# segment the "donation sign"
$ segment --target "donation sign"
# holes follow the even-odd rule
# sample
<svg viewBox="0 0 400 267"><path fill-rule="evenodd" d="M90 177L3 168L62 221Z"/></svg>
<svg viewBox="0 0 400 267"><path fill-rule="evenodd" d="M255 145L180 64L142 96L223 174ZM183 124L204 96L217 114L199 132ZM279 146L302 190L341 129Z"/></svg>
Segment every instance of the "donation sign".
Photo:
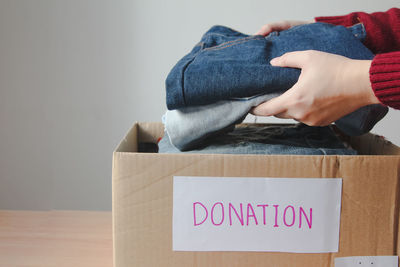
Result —
<svg viewBox="0 0 400 267"><path fill-rule="evenodd" d="M173 250L178 251L264 251L310 253L325 253L338 251L340 219L342 179L336 178L283 178L189 177L175 176L173 192Z"/></svg>

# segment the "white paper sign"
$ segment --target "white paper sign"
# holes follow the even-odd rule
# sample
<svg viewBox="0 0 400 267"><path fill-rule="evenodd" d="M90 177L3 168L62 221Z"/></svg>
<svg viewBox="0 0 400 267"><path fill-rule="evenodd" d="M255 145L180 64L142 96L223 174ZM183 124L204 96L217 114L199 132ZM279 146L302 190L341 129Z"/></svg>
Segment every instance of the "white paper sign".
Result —
<svg viewBox="0 0 400 267"><path fill-rule="evenodd" d="M309 178L256 178L196 177L174 177L173 210L173 250L178 251L269 251L311 253L338 252L342 179L336 178L313 179Z"/></svg>
<svg viewBox="0 0 400 267"><path fill-rule="evenodd" d="M335 258L335 267L367 267L365 266L372 267L398 267L398 256L361 256L359 257L349 257Z"/></svg>

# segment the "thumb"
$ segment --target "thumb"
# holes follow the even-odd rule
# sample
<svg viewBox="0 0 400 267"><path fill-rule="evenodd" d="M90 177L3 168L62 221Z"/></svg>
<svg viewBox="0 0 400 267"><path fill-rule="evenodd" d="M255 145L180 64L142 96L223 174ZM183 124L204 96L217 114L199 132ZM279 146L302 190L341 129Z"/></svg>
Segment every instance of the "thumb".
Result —
<svg viewBox="0 0 400 267"><path fill-rule="evenodd" d="M287 67L298 68L302 69L308 60L309 60L311 51L296 51L294 52L289 52L279 57L277 57L271 60L270 63L272 66Z"/></svg>

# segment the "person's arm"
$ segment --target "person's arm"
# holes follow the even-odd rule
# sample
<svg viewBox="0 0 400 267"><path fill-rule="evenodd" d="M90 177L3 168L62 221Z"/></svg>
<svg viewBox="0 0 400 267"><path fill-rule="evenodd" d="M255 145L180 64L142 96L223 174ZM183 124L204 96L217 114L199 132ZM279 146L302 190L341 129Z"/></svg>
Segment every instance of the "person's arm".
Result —
<svg viewBox="0 0 400 267"><path fill-rule="evenodd" d="M372 62L369 72L370 76L371 87L381 103L396 109L400 109L400 9L396 8L392 8L385 12L375 12L370 14L363 12L354 12L344 16L315 17L316 22L324 22L336 25L349 26L359 23L363 24L367 32L367 36L364 44L376 55Z"/></svg>
<svg viewBox="0 0 400 267"><path fill-rule="evenodd" d="M370 14L363 12L355 12L342 16L334 16L316 17L314 21L328 23L336 25L349 26L359 23L363 24L367 32L367 36L364 44L375 54L398 51L400 47L400 9L396 8L392 8L385 12L375 12Z"/></svg>
<svg viewBox="0 0 400 267"><path fill-rule="evenodd" d="M264 35L265 36L274 31L280 31L288 29L294 26L315 22L322 22L336 25L340 25L348 27L358 23L362 23L366 29L367 35L364 44L375 54L398 51L400 46L400 9L396 8L392 8L385 12L375 12L370 14L363 12L354 12L347 15L339 16L323 16L317 17L310 21L298 21L288 20L264 24L256 34Z"/></svg>
<svg viewBox="0 0 400 267"><path fill-rule="evenodd" d="M400 110L400 9L393 8L385 12L377 12L369 14L362 12L354 12L344 16L316 17L314 21L346 26L350 26L362 22L366 28L367 34L366 45L375 53L380 52L369 64L369 69L362 68L363 73L362 85L369 78L369 87L363 86L365 95L374 92L375 98L373 103L380 103ZM321 69L314 68L320 61L334 59L334 57L312 52L314 59L297 56L303 52L291 52L288 57L295 58L296 64L278 64L274 66L302 68L302 73L298 82L290 90L289 94L283 94L283 98L274 99L259 106L253 110L253 114L268 116L274 115L280 117L293 118L305 122L305 117L312 118L311 124L315 125L328 123L332 118L345 115L344 111L348 113L361 103L360 101L352 101L356 95L350 87L335 99L342 99L336 103L339 108L335 109L333 105L322 112L318 112L319 107L315 104L329 98L333 99L334 95L332 91L337 90L341 85L332 78L333 71L321 65ZM259 32L266 35L273 25L283 25L279 23L273 23L269 25L264 25ZM279 112L276 103L281 103L286 108L286 112ZM332 84L325 87L321 80L331 79ZM355 81L351 76L345 75L348 85ZM285 24L287 29L299 22ZM311 69L314 69L314 76L309 75ZM290 104L286 104L283 100L289 100ZM371 103L365 102L361 105L366 105ZM307 85L310 90L305 90ZM299 104L300 99L304 104ZM337 64L333 60L331 64ZM304 71L306 66L308 71Z"/></svg>

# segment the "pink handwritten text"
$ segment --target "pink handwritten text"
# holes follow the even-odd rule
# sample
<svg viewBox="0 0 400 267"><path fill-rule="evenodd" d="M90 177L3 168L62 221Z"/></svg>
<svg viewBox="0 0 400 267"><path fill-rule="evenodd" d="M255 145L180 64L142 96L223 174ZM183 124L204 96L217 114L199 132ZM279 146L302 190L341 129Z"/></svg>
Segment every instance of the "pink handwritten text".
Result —
<svg viewBox="0 0 400 267"><path fill-rule="evenodd" d="M209 223L215 226L220 226L224 224L231 226L236 225L247 226L252 225L256 226L261 225L269 225L273 227L295 227L312 229L313 219L313 209L309 208L307 209L301 206L288 205L282 206L275 204L274 205L262 204L242 203L234 204L230 202L226 204L222 202L216 202L212 205L208 207L201 202L193 202L193 220L194 226L198 226Z"/></svg>

